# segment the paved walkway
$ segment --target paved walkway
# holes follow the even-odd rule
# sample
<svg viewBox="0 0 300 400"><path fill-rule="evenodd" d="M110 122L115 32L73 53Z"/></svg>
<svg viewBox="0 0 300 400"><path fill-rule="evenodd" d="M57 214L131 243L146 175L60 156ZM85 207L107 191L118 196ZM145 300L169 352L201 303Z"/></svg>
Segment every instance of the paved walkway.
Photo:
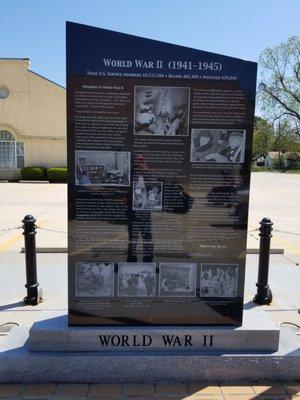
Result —
<svg viewBox="0 0 300 400"><path fill-rule="evenodd" d="M62 230L63 233L57 232L38 230L37 241L37 246L50 247L67 247L67 184L50 184L10 183L0 183L0 252L19 252L24 245L24 240L21 229L15 229L9 230L9 228L14 228L21 227L23 218L27 214L32 214L37 220L37 225L42 228L52 228Z"/></svg>
<svg viewBox="0 0 300 400"><path fill-rule="evenodd" d="M171 400L176 399L201 400L292 399L300 399L300 382L250 382L246 384L237 382L226 386L221 383L178 385L136 385L132 384L116 385L59 384L11 385L0 385L0 399L30 399L34 400L59 399L87 399L136 400L140 399ZM24 255L18 253L23 244L21 229L8 231L0 231L0 325L7 322L13 322L24 325L30 325L36 320L67 312L67 254L38 254L38 278L44 291L44 302L36 307L23 306L22 299L25 295L25 278ZM3 228L20 225L20 221L25 214L31 213L38 218L38 225L42 228L63 230L63 232L39 230L38 239L38 246L66 247L66 185L28 184L0 184L0 220ZM300 177L295 175L264 173L253 174L250 206L249 229L254 229L262 217L269 216L273 219L276 227L284 231L300 233L300 220L294 216L300 215ZM299 328L292 324L300 325L300 317L298 311L300 300L299 282L300 278L300 236L275 232L272 246L285 248L285 255L271 255L270 284L275 299L271 305L263 307L277 324L287 323L288 328L299 332ZM245 298L245 307L254 307L252 300L255 290L258 257L254 255L247 255L247 264ZM248 247L254 247L258 244L256 231L249 239ZM34 368L34 364L27 367Z"/></svg>
<svg viewBox="0 0 300 400"><path fill-rule="evenodd" d="M37 238L37 247L46 247L67 248L67 184L40 184L18 183L0 183L0 252L19 252L23 245L23 238L21 229L6 230L6 229L22 226L21 221L25 214L31 214L35 216L39 228ZM259 221L266 216L270 217L274 223L274 228L281 231L274 231L272 242L272 248L284 248L286 253L300 254L300 219L296 217L300 215L300 175L283 173L260 173L252 173L250 200L249 223L248 248L258 248L258 232L254 231L258 226Z"/></svg>
<svg viewBox="0 0 300 400"><path fill-rule="evenodd" d="M0 253L0 325L9 321L24 325L30 325L35 321L49 318L67 313L67 254L38 254L37 262L38 268L38 279L44 294L44 302L34 307L23 305L22 300L26 293L25 284L25 277L24 254L10 253ZM300 276L300 255L292 255L288 257L283 255L271 255L269 283L273 293L274 298L271 306L261 306L278 325L284 322L300 325L300 316L298 312L300 301L300 292L299 288ZM246 264L245 293L245 308L256 307L252 301L256 291L258 255L248 255ZM290 329L298 330L294 325L288 325Z"/></svg>
<svg viewBox="0 0 300 400"><path fill-rule="evenodd" d="M274 224L274 229L272 243L272 248L282 248L288 253L300 254L300 219L296 216L300 216L300 175L283 173L273 173L269 172L263 173L251 173L251 185L249 214L248 227L249 231L257 228L258 222L265 216L271 218ZM253 241L254 239L258 246L258 232L253 232L248 240L248 247L254 247L255 243Z"/></svg>
<svg viewBox="0 0 300 400"><path fill-rule="evenodd" d="M196 383L187 385L181 384L158 384L154 385L144 384L107 384L99 385L77 384L56 384L0 385L0 399L33 399L37 400L48 399L70 399L85 400L89 399L98 400L115 400L119 399L126 400L136 400L140 399L149 400L178 400L182 399L191 400L232 400L271 399L275 400L300 399L300 382L269 383L261 382L251 382L249 383L239 383L227 385L219 384L211 384L205 385Z"/></svg>

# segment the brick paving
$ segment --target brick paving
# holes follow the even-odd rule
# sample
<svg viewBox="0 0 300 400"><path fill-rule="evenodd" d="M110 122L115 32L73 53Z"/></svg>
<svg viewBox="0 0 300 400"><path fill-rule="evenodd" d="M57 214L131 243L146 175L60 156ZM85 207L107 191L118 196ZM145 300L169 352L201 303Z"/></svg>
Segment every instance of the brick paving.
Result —
<svg viewBox="0 0 300 400"><path fill-rule="evenodd" d="M107 400L174 400L249 400L255 399L262 400L272 399L273 400L284 400L289 399L300 400L300 382L293 382L273 383L267 382L237 383L233 384L213 383L205 384L201 383L185 384L74 384L0 384L0 400L18 400L22 399L27 400Z"/></svg>

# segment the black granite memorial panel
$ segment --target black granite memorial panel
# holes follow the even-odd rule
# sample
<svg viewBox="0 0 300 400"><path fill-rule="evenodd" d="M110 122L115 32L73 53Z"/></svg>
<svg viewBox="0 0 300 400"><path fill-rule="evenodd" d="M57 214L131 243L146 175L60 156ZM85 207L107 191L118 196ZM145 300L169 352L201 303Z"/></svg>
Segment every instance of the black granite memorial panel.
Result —
<svg viewBox="0 0 300 400"><path fill-rule="evenodd" d="M67 65L68 163L69 174L68 193L69 221L69 325L133 325L154 324L159 325L213 324L241 325L242 318L252 137L257 64L243 60L68 22L67 27Z"/></svg>

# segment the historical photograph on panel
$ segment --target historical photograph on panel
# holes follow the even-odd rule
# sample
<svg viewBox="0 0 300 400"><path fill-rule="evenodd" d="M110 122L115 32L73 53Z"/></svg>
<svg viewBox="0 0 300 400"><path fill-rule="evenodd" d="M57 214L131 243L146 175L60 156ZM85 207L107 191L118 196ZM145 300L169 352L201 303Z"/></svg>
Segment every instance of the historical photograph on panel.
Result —
<svg viewBox="0 0 300 400"><path fill-rule="evenodd" d="M141 210L162 211L162 182L151 182L137 181L133 183L133 210Z"/></svg>
<svg viewBox="0 0 300 400"><path fill-rule="evenodd" d="M81 297L114 297L114 262L76 262L76 296Z"/></svg>
<svg viewBox="0 0 300 400"><path fill-rule="evenodd" d="M243 163L244 161L246 130L212 129L192 129L191 136L191 151L190 158L191 162L202 162L225 163Z"/></svg>
<svg viewBox="0 0 300 400"><path fill-rule="evenodd" d="M189 99L190 89L181 87L138 86L137 86L135 88L135 129L134 131L135 135L184 136L188 136L189 114Z"/></svg>
<svg viewBox="0 0 300 400"><path fill-rule="evenodd" d="M213 264L210 263L201 265L200 286L200 297L237 297L238 272L238 265L234 264Z"/></svg>
<svg viewBox="0 0 300 400"><path fill-rule="evenodd" d="M130 152L112 151L93 151L79 150L75 152L76 173L75 175L76 185L81 185L116 186L130 186Z"/></svg>
<svg viewBox="0 0 300 400"><path fill-rule="evenodd" d="M118 263L118 296L123 297L151 297L155 296L156 280L156 263L129 262Z"/></svg>
<svg viewBox="0 0 300 400"><path fill-rule="evenodd" d="M159 266L159 296L167 296L174 297L178 296L193 297L196 295L196 287L197 263L160 263Z"/></svg>

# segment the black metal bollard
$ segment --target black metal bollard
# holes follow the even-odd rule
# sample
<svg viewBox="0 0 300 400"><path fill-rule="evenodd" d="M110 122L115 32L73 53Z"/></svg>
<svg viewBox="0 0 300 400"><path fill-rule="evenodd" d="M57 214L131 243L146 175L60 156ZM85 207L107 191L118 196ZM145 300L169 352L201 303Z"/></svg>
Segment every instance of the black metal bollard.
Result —
<svg viewBox="0 0 300 400"><path fill-rule="evenodd" d="M258 275L258 282L256 283L257 289L257 293L253 300L256 303L263 305L269 305L272 301L273 298L271 290L268 283L269 267L270 245L272 235L271 233L273 229L272 227L273 223L269 218L263 218L260 222L259 234L260 238L259 258Z"/></svg>
<svg viewBox="0 0 300 400"><path fill-rule="evenodd" d="M39 284L37 281L37 274L36 251L36 244L35 240L36 230L36 224L35 226L36 219L31 215L26 215L22 221L24 231L23 231L25 246L25 252L26 274L26 282L25 286L27 289L27 295L24 299L24 302L28 305L37 305L40 301L39 297L38 288Z"/></svg>

